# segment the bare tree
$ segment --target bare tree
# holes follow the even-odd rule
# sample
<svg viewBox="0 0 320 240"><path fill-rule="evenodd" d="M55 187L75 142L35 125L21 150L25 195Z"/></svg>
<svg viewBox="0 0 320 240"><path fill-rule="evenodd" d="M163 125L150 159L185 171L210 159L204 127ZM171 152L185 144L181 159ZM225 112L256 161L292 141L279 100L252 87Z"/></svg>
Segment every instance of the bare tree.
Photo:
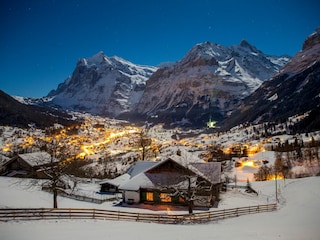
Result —
<svg viewBox="0 0 320 240"><path fill-rule="evenodd" d="M271 178L272 176L272 167L270 167L264 164L265 165L262 165L259 169L257 173L254 173L254 177L256 181L265 181Z"/></svg>
<svg viewBox="0 0 320 240"><path fill-rule="evenodd" d="M146 129L144 129L139 132L139 146L141 149L142 154L141 155L141 160L144 161L146 156L147 148L151 145L152 141L150 137L148 137L147 132L148 130Z"/></svg>
<svg viewBox="0 0 320 240"><path fill-rule="evenodd" d="M186 201L188 208L189 215L193 213L194 206L196 201L198 201L202 203L203 204L209 205L210 199L208 202L208 196L211 196L213 185L203 180L200 180L197 176L187 175L189 176L185 176L187 185L187 188L181 188L177 187L172 195L181 197ZM203 193L206 192L206 194Z"/></svg>
<svg viewBox="0 0 320 240"><path fill-rule="evenodd" d="M41 172L41 178L47 179L42 184L42 188L49 191L53 193L53 208L58 208L58 193L65 192L67 188L70 188L69 180L71 179L69 174L70 170L70 163L72 162L67 160L68 156L67 151L65 146L61 145L56 141L52 140L51 142L47 142L43 143L42 148L44 150L50 155L50 162L47 164L42 166L38 171ZM74 187L76 184L74 182Z"/></svg>

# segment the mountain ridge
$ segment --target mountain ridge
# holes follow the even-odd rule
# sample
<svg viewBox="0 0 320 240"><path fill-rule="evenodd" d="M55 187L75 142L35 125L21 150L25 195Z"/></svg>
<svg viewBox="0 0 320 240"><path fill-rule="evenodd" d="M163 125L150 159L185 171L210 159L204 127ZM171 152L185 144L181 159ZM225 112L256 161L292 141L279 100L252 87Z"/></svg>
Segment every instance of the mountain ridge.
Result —
<svg viewBox="0 0 320 240"><path fill-rule="evenodd" d="M0 125L7 125L28 128L32 125L38 128L45 129L43 128L49 127L56 123L66 126L77 124L77 122L73 120L71 116L63 111L45 107L41 107L37 105L33 105L22 103L14 98L4 92L0 90Z"/></svg>
<svg viewBox="0 0 320 240"><path fill-rule="evenodd" d="M264 82L258 89L244 100L241 105L229 119L225 121L224 125L225 129L230 128L239 124L248 123L273 122L280 122L294 115L306 115L301 121L301 123L292 123L292 127L301 131L303 125L303 129L309 131L319 129L320 123L319 115L320 109L320 93L319 89L320 83L320 32L318 28L316 31L307 37L302 46L302 50L297 53L274 77L269 80Z"/></svg>
<svg viewBox="0 0 320 240"><path fill-rule="evenodd" d="M264 54L255 47L243 40L240 44L228 47L218 44L212 43L208 42L196 44L182 59L171 66L158 69L150 78L147 82L146 87L140 102L137 104L136 112L146 117L156 117L163 121L166 119L171 119L168 121L180 121L183 119L187 119L194 124L202 124L209 119L209 115L219 120L225 118L229 113L233 111L242 99L247 96L259 87L263 81L267 79L277 72L281 66L281 60L277 66L275 59L268 55ZM189 116L194 116L191 120Z"/></svg>
<svg viewBox="0 0 320 240"><path fill-rule="evenodd" d="M133 121L144 121L163 122L169 125L187 123L196 126L205 126L209 119L221 121L229 117L240 104L242 100L256 90L263 82L278 72L281 67L289 60L289 56L273 56L265 54L243 39L239 44L228 47L216 43L206 42L197 44L188 51L182 59L174 63L164 64L158 67L138 65L116 56L108 57L101 51L91 57L79 59L71 76L61 83L42 100L36 99L35 104L59 106L63 109L84 112ZM29 104L33 101L28 99Z"/></svg>
<svg viewBox="0 0 320 240"><path fill-rule="evenodd" d="M57 105L69 109L114 117L122 112L131 111L144 88L145 83L150 75L154 72L156 68L151 66L145 66L134 64L121 58L116 56L112 57L105 56L103 52L99 52L90 58L83 58L78 61L75 69L71 77L67 78L64 82L60 84L56 90L52 90L47 96L52 98L52 102Z"/></svg>

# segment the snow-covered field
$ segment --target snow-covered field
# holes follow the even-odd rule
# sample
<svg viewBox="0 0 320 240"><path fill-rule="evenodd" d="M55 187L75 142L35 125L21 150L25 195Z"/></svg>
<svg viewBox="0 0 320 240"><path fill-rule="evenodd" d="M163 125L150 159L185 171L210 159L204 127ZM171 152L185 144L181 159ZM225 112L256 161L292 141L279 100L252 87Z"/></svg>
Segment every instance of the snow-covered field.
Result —
<svg viewBox="0 0 320 240"><path fill-rule="evenodd" d="M320 177L311 177L309 178L278 181L280 200L279 210L274 212L243 216L204 224L184 225L164 225L153 223L147 223L103 220L55 220L33 221L13 221L0 223L0 239L9 240L31 240L40 239L44 240L55 239L75 239L79 240L96 239L149 239L181 239L185 240L190 239L235 239L240 240L261 239L316 240L320 240ZM50 194L40 191L38 187L31 187L25 183L13 178L0 177L0 208L27 207L52 207L52 198ZM259 197L235 190L223 194L219 209L251 205L263 204L274 201L275 181L267 182L252 182L252 187L259 191ZM110 203L96 204L77 201L60 197L58 203L60 207L75 207L109 209L128 211L141 211L136 208L127 208L115 207ZM94 192L95 184L90 189Z"/></svg>

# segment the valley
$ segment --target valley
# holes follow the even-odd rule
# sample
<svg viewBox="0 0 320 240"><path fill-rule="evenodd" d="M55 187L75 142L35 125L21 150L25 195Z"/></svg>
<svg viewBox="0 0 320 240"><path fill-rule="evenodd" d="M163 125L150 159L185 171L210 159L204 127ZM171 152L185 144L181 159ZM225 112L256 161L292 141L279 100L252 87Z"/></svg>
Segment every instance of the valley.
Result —
<svg viewBox="0 0 320 240"><path fill-rule="evenodd" d="M105 118L88 114L73 113L75 119L82 120L82 124L67 127L57 124L44 130L34 128L24 129L6 126L0 127L0 148L2 165L17 154L46 151L58 157L60 161L75 162L82 168L80 177L101 178L113 178L126 172L134 162L143 160L148 161L160 161L179 154L187 161L192 162L203 161L201 162L219 161L223 162L223 178L240 181L255 181L255 175L261 166L268 166L272 168L275 164L277 153L274 151L276 147L295 142L303 143L305 148L313 142L319 143L319 132L297 134L293 135L287 134L289 129L287 124L270 124L243 126L239 126L222 133L213 128L192 129L184 128L176 128L166 129L160 124L154 125L150 123L138 126L125 121ZM314 175L319 167L319 157L316 153L316 146L314 146L313 157L309 158L309 170L307 170L301 155L299 160L293 162L291 168L297 171L306 171L306 175ZM288 156L283 156L282 165L287 165ZM295 121L301 121L307 116L296 116ZM275 178L270 175L267 179ZM310 172L310 165L314 172ZM304 167L299 169L299 165Z"/></svg>

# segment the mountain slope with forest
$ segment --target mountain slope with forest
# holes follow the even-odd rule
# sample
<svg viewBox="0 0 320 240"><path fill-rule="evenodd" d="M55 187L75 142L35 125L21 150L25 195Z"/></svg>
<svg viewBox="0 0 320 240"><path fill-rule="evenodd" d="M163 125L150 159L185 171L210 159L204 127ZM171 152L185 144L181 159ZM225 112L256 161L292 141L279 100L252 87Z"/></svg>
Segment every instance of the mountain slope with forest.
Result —
<svg viewBox="0 0 320 240"><path fill-rule="evenodd" d="M225 123L224 127L227 129L233 126L243 123L276 122L280 122L295 115L302 115L304 116L299 123L292 123L292 128L310 131L319 129L320 125L320 61L320 28L317 31L307 37L300 52L299 52L283 67L279 73L269 80L264 82L256 91L244 100L240 107Z"/></svg>
<svg viewBox="0 0 320 240"><path fill-rule="evenodd" d="M60 110L55 110L51 108L35 106L36 105L27 105L20 102L4 92L0 90L0 125L6 125L24 128L28 128L32 126L39 128L44 128L52 126L54 123L58 123L67 126L77 123L75 121L71 120L71 116L64 112Z"/></svg>

